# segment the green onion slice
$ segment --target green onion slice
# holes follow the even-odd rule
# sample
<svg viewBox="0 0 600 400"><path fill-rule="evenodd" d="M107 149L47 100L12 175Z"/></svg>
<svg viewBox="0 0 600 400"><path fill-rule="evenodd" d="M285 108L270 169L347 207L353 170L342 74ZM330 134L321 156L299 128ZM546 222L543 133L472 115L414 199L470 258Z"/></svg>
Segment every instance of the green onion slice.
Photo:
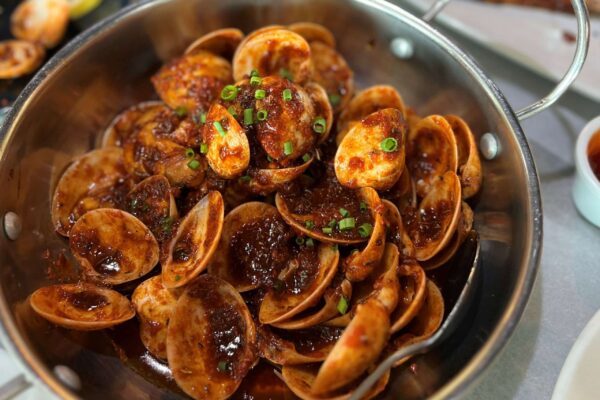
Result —
<svg viewBox="0 0 600 400"><path fill-rule="evenodd" d="M262 79L260 77L256 76L252 76L250 79L250 84L256 86L260 85L262 83Z"/></svg>
<svg viewBox="0 0 600 400"><path fill-rule="evenodd" d="M313 130L317 133L322 134L325 132L327 124L326 119L320 116L313 121Z"/></svg>
<svg viewBox="0 0 600 400"><path fill-rule="evenodd" d="M380 145L381 149L385 152L392 152L397 150L398 148L398 143L396 139L394 138L389 137L385 139L380 143Z"/></svg>
<svg viewBox="0 0 600 400"><path fill-rule="evenodd" d="M336 106L340 103L341 99L341 96L337 94L330 94L329 97L330 104L335 107Z"/></svg>
<svg viewBox="0 0 600 400"><path fill-rule="evenodd" d="M260 100L264 99L266 95L266 91L262 89L259 89L255 91L255 99Z"/></svg>
<svg viewBox="0 0 600 400"><path fill-rule="evenodd" d="M314 242L312 238L307 238L305 241L305 245L308 247L314 247Z"/></svg>
<svg viewBox="0 0 600 400"><path fill-rule="evenodd" d="M307 154L304 154L302 158L303 162L307 162L311 159L311 155L309 153L305 153Z"/></svg>
<svg viewBox="0 0 600 400"><path fill-rule="evenodd" d="M185 153L186 157L189 158L193 158L195 155L195 153L193 149L191 148L186 148Z"/></svg>
<svg viewBox="0 0 600 400"><path fill-rule="evenodd" d="M293 152L293 143L290 141L288 141L284 143L284 148L283 150L284 154L288 156L292 154Z"/></svg>
<svg viewBox="0 0 600 400"><path fill-rule="evenodd" d="M314 223L312 220L306 220L305 223L305 227L309 229L310 229L314 228L315 224Z"/></svg>
<svg viewBox="0 0 600 400"><path fill-rule="evenodd" d="M237 96L238 92L238 88L234 85L227 85L222 89L221 94L221 98L224 100L229 101L234 100Z"/></svg>
<svg viewBox="0 0 600 400"><path fill-rule="evenodd" d="M290 81L293 81L293 76L289 70L285 68L281 68L279 71L279 75L284 78Z"/></svg>
<svg viewBox="0 0 600 400"><path fill-rule="evenodd" d="M366 238L370 236L373 230L373 226L372 225L368 223L365 223L358 227L358 230L359 234L362 238Z"/></svg>
<svg viewBox="0 0 600 400"><path fill-rule="evenodd" d="M355 226L355 218L351 217L349 217L341 220L340 220L338 224L340 231L350 230L354 228Z"/></svg>
<svg viewBox="0 0 600 400"><path fill-rule="evenodd" d="M194 159L195 160L190 160L187 164L188 167L193 170L197 170L199 168L200 164L200 162L199 161Z"/></svg>
<svg viewBox="0 0 600 400"><path fill-rule="evenodd" d="M323 233L327 234L331 234L333 233L333 229L330 227L323 227L322 229Z"/></svg>
<svg viewBox="0 0 600 400"><path fill-rule="evenodd" d="M253 124L253 115L254 111L253 108L245 108L243 113L244 119L243 121L245 126Z"/></svg>
<svg viewBox="0 0 600 400"><path fill-rule="evenodd" d="M350 214L348 210L342 207L342 208L339 209L339 211L343 218L344 217L348 217Z"/></svg>
<svg viewBox="0 0 600 400"><path fill-rule="evenodd" d="M200 153L203 154L207 154L208 150L208 144L204 143L203 142L200 146Z"/></svg>
<svg viewBox="0 0 600 400"><path fill-rule="evenodd" d="M340 314L344 315L347 312L348 308L348 300L343 296L342 295L339 301L338 300L337 309Z"/></svg>
<svg viewBox="0 0 600 400"><path fill-rule="evenodd" d="M268 114L266 110L260 110L258 111L256 116L259 121L265 121L267 118Z"/></svg>
<svg viewBox="0 0 600 400"><path fill-rule="evenodd" d="M295 244L301 245L305 244L305 239L302 237L296 237L295 242L297 243Z"/></svg>
<svg viewBox="0 0 600 400"><path fill-rule="evenodd" d="M292 93L291 89L284 89L282 94L283 98L284 101L288 101L292 100Z"/></svg>
<svg viewBox="0 0 600 400"><path fill-rule="evenodd" d="M214 120L213 125L220 135L220 136L224 137L226 135L226 131L223 128L223 127L219 121L215 121Z"/></svg>
<svg viewBox="0 0 600 400"><path fill-rule="evenodd" d="M177 116L182 118L186 116L188 112L186 108L182 106L178 106L174 111Z"/></svg>

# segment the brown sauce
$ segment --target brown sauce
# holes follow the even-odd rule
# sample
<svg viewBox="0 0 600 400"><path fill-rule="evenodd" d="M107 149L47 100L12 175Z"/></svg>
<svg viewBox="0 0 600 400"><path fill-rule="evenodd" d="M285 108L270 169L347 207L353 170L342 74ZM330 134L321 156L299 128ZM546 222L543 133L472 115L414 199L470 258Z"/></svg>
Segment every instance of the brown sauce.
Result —
<svg viewBox="0 0 600 400"><path fill-rule="evenodd" d="M593 134L591 139L588 145L587 154L590 165L593 172L597 179L600 181L600 129Z"/></svg>
<svg viewBox="0 0 600 400"><path fill-rule="evenodd" d="M272 329L275 334L283 339L294 343L296 349L300 354L305 354L321 350L335 342L340 338L345 328L328 327L324 326L317 326L300 330L294 330Z"/></svg>
<svg viewBox="0 0 600 400"><path fill-rule="evenodd" d="M404 224L412 239L415 246L419 247L436 240L439 239L444 232L445 224L447 218L451 213L451 203L448 201L438 201L434 207L423 209L417 209L413 207L405 207L402 217Z"/></svg>
<svg viewBox="0 0 600 400"><path fill-rule="evenodd" d="M104 295L90 291L72 292L65 291L63 290L60 296L64 298L77 309L85 311L93 311L99 308L102 308L110 303L108 299Z"/></svg>
<svg viewBox="0 0 600 400"><path fill-rule="evenodd" d="M317 247L299 246L294 246L291 259L287 264L288 269L281 280L283 284L281 287L274 287L275 290L283 293L300 294L310 287L315 280L319 271L320 261L318 255Z"/></svg>
<svg viewBox="0 0 600 400"><path fill-rule="evenodd" d="M126 206L126 210L139 219L152 231L158 241L161 242L170 237L170 232L167 221L169 219L170 195L169 184L166 179L148 178L152 180L145 181L133 191L128 194L125 202Z"/></svg>
<svg viewBox="0 0 600 400"><path fill-rule="evenodd" d="M88 260L94 270L100 274L104 275L113 276L117 274L121 271L121 262L122 256L121 252L110 247L106 247L101 244L96 230L90 229L71 234L70 241L72 249L80 256Z"/></svg>

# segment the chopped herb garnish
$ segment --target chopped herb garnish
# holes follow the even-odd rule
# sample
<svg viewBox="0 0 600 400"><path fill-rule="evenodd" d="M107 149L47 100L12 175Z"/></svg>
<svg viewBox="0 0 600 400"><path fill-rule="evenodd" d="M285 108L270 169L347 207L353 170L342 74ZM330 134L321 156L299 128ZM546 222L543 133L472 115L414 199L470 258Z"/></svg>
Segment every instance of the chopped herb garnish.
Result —
<svg viewBox="0 0 600 400"><path fill-rule="evenodd" d="M205 123L206 119L206 113L202 113L198 112L192 115L192 119L195 124L198 125L202 123L203 124Z"/></svg>
<svg viewBox="0 0 600 400"><path fill-rule="evenodd" d="M284 289L285 285L285 284L282 280L278 279L275 279L273 283L273 288L276 292L280 292Z"/></svg>
<svg viewBox="0 0 600 400"><path fill-rule="evenodd" d="M325 132L327 124L326 120L322 117L321 116L316 118L313 122L313 129L316 133L321 134Z"/></svg>
<svg viewBox="0 0 600 400"><path fill-rule="evenodd" d="M315 225L313 221L311 220L306 220L305 223L306 228L310 229L314 228Z"/></svg>
<svg viewBox="0 0 600 400"><path fill-rule="evenodd" d="M238 88L234 85L227 85L222 89L221 94L221 99L228 101L234 100L237 96L238 92Z"/></svg>
<svg viewBox="0 0 600 400"><path fill-rule="evenodd" d="M267 155L267 161L271 163L275 161L270 155Z"/></svg>
<svg viewBox="0 0 600 400"><path fill-rule="evenodd" d="M279 71L279 75L284 78L290 81L293 81L293 76L289 70L285 68L281 68Z"/></svg>
<svg viewBox="0 0 600 400"><path fill-rule="evenodd" d="M220 135L222 137L224 137L226 135L226 131L223 128L223 127L219 121L215 121L214 120L213 125Z"/></svg>
<svg viewBox="0 0 600 400"><path fill-rule="evenodd" d="M250 74L251 77L258 77L259 75L259 74L258 70L254 69L253 69Z"/></svg>
<svg viewBox="0 0 600 400"><path fill-rule="evenodd" d="M308 247L314 247L314 242L312 238L307 238L305 241L305 245Z"/></svg>
<svg viewBox="0 0 600 400"><path fill-rule="evenodd" d="M341 220L340 220L338 224L340 231L350 230L354 228L355 226L355 220L353 217L349 217Z"/></svg>
<svg viewBox="0 0 600 400"><path fill-rule="evenodd" d="M206 119L207 115L206 113L201 113L200 117L200 121L203 125L204 124L206 123Z"/></svg>
<svg viewBox="0 0 600 400"><path fill-rule="evenodd" d="M174 279L175 279L176 282L181 280L181 276L180 275L176 275Z"/></svg>
<svg viewBox="0 0 600 400"><path fill-rule="evenodd" d="M250 79L250 84L256 86L260 85L262 83L262 79L260 77L256 76L252 76Z"/></svg>
<svg viewBox="0 0 600 400"><path fill-rule="evenodd" d="M171 217L167 217L163 219L160 224L161 228L161 230L167 234L170 234L171 232L172 226L174 222L174 221Z"/></svg>
<svg viewBox="0 0 600 400"><path fill-rule="evenodd" d="M230 114L235 118L236 118L238 114L237 113L234 107L232 106L231 105L228 109L229 114Z"/></svg>
<svg viewBox="0 0 600 400"><path fill-rule="evenodd" d="M338 312L343 315L347 312L348 308L348 300L343 296L342 295L339 301L338 300L337 308Z"/></svg>
<svg viewBox="0 0 600 400"><path fill-rule="evenodd" d="M344 217L348 217L350 214L348 210L342 207L342 208L339 209L339 211L343 218Z"/></svg>
<svg viewBox="0 0 600 400"><path fill-rule="evenodd" d="M351 255L353 255L359 253L359 249L354 249L351 251Z"/></svg>
<svg viewBox="0 0 600 400"><path fill-rule="evenodd" d="M362 211L366 211L367 209L367 204L364 202L360 202L360 210Z"/></svg>
<svg viewBox="0 0 600 400"><path fill-rule="evenodd" d="M307 162L311 159L311 155L308 153L307 153L302 156L302 158L303 162Z"/></svg>
<svg viewBox="0 0 600 400"><path fill-rule="evenodd" d="M193 158L195 155L195 153L193 149L191 148L186 148L185 153L186 157L189 158Z"/></svg>
<svg viewBox="0 0 600 400"><path fill-rule="evenodd" d="M303 245L305 243L305 239L302 237L296 237L295 242L299 245Z"/></svg>
<svg viewBox="0 0 600 400"><path fill-rule="evenodd" d="M391 152L396 151L398 147L398 143L396 139L394 138L389 137L385 139L380 143L380 145L381 149L386 152Z"/></svg>
<svg viewBox="0 0 600 400"><path fill-rule="evenodd" d="M327 234L331 234L333 233L333 229L330 227L323 227L322 229L323 233Z"/></svg>
<svg viewBox="0 0 600 400"><path fill-rule="evenodd" d="M190 160L187 164L188 167L193 170L197 170L200 166L200 162L198 160L192 159L194 160Z"/></svg>
<svg viewBox="0 0 600 400"><path fill-rule="evenodd" d="M339 247L338 244L332 244L331 247L334 251L337 251Z"/></svg>
<svg viewBox="0 0 600 400"><path fill-rule="evenodd" d="M331 219L327 225L328 227L333 228L336 226L337 222L335 219Z"/></svg>
<svg viewBox="0 0 600 400"><path fill-rule="evenodd" d="M284 89L282 95L284 101L288 101L292 100L292 93L291 89Z"/></svg>
<svg viewBox="0 0 600 400"><path fill-rule="evenodd" d="M329 95L329 101L331 105L335 107L336 106L340 103L341 99L341 96L337 94L333 94Z"/></svg>
<svg viewBox="0 0 600 400"><path fill-rule="evenodd" d="M256 116L259 121L263 121L267 119L268 114L266 110L259 110L256 115Z"/></svg>
<svg viewBox="0 0 600 400"><path fill-rule="evenodd" d="M293 143L290 141L288 141L284 143L284 148L283 150L284 154L288 156L292 154L293 152Z"/></svg>
<svg viewBox="0 0 600 400"><path fill-rule="evenodd" d="M366 238L370 236L372 232L373 228L373 226L372 225L368 223L365 223L358 227L358 230L359 234L362 238Z"/></svg>
<svg viewBox="0 0 600 400"><path fill-rule="evenodd" d="M217 370L220 372L226 372L230 369L230 365L228 362L224 361L219 361L217 366Z"/></svg>
<svg viewBox="0 0 600 400"><path fill-rule="evenodd" d="M204 143L203 142L200 146L200 153L203 154L207 154L208 150L208 144Z"/></svg>
<svg viewBox="0 0 600 400"><path fill-rule="evenodd" d="M182 106L178 106L174 111L177 116L181 118L185 117L186 116L188 112L186 108Z"/></svg>
<svg viewBox="0 0 600 400"><path fill-rule="evenodd" d="M266 96L266 91L262 89L259 89L255 91L255 99L260 100L264 99Z"/></svg>
<svg viewBox="0 0 600 400"><path fill-rule="evenodd" d="M244 125L248 126L249 125L253 124L253 115L254 111L253 108L247 108L245 109L244 110Z"/></svg>
<svg viewBox="0 0 600 400"><path fill-rule="evenodd" d="M248 183L252 180L251 176L247 175L246 175L239 177L239 181L243 183Z"/></svg>

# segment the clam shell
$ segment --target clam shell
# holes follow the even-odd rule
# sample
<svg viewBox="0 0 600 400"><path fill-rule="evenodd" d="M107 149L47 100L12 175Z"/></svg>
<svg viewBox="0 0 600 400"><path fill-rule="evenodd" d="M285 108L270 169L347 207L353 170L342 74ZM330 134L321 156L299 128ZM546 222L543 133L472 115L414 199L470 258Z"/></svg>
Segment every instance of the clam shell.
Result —
<svg viewBox="0 0 600 400"><path fill-rule="evenodd" d="M58 0L27 0L20 3L11 15L11 32L16 38L35 43L39 43L48 48L53 48L63 39L69 20L69 6L66 1Z"/></svg>
<svg viewBox="0 0 600 400"><path fill-rule="evenodd" d="M279 293L273 290L269 291L265 296L261 304L259 312L259 319L262 324L269 324L284 321L317 304L325 291L330 284L336 273L339 260L339 250L328 244L319 244L317 251L319 263L317 275L313 278L312 282L297 293L293 293L286 290ZM296 262L301 267L300 261L290 260L290 264Z"/></svg>
<svg viewBox="0 0 600 400"><path fill-rule="evenodd" d="M112 146L117 146L121 147L124 143L135 131L141 125L154 119L155 115L161 112L167 112L168 108L161 101L147 101L135 105L128 108L116 115L104 132L102 136L101 147Z"/></svg>
<svg viewBox="0 0 600 400"><path fill-rule="evenodd" d="M316 41L324 44L330 47L335 48L336 44L335 38L333 34L327 28L322 25L310 22L297 22L287 26L287 29L298 34L311 44Z"/></svg>
<svg viewBox="0 0 600 400"><path fill-rule="evenodd" d="M266 76L279 74L281 69L286 69L291 75L296 83L302 84L310 77L310 47L306 40L296 33L277 26L263 28L250 34L240 43L233 57L233 74L235 81L239 81L249 76L252 70L257 70L260 76Z"/></svg>
<svg viewBox="0 0 600 400"><path fill-rule="evenodd" d="M402 254L402 258L415 258L415 249L411 239L404 227L400 213L397 207L389 200L382 200L384 207L384 220L386 224L387 240L397 246Z"/></svg>
<svg viewBox="0 0 600 400"><path fill-rule="evenodd" d="M243 32L235 28L223 28L208 33L202 36L189 45L185 52L187 54L202 50L218 55L227 59L231 59L236 49L244 37Z"/></svg>
<svg viewBox="0 0 600 400"><path fill-rule="evenodd" d="M170 107L174 109L181 108L190 113L208 110L212 102L219 98L222 88L232 81L232 70L230 62L210 52L198 50L173 60L162 67L151 79L155 89L161 99Z"/></svg>
<svg viewBox="0 0 600 400"><path fill-rule="evenodd" d="M118 148L103 148L88 152L76 159L65 171L58 182L52 199L51 218L56 231L61 235L68 236L71 228L79 216L73 213L78 204L81 200L105 189L113 187L127 175L123 161L123 151Z"/></svg>
<svg viewBox="0 0 600 400"><path fill-rule="evenodd" d="M327 93L322 85L316 82L309 82L303 86L313 103L315 111L315 116L322 117L326 120L326 125L325 132L318 134L317 144L322 144L328 139L333 123L334 117L332 105L330 103Z"/></svg>
<svg viewBox="0 0 600 400"><path fill-rule="evenodd" d="M444 117L450 125L455 136L457 146L458 166L458 171L461 182L463 199L467 199L473 197L480 189L482 182L482 168L477 145L474 136L466 122L461 118L455 115L446 115Z"/></svg>
<svg viewBox="0 0 600 400"><path fill-rule="evenodd" d="M310 43L311 52L312 70L311 79L322 86L325 90L329 99L332 99L334 95L340 98L332 105L333 110L336 114L345 108L349 103L354 93L354 74L341 54L333 47L318 41L314 41Z"/></svg>
<svg viewBox="0 0 600 400"><path fill-rule="evenodd" d="M400 290L399 303L391 316L391 332L395 333L405 327L409 322L413 320L420 310L424 302L426 296L427 278L423 269L417 262L407 262L399 266L398 271L400 286Z"/></svg>
<svg viewBox="0 0 600 400"><path fill-rule="evenodd" d="M447 172L456 172L458 159L457 146L454 134L452 128L443 116L436 115L432 115L420 120L414 128L409 131L407 145L407 165L410 170L411 176L416 184L417 194L421 197L425 197L430 190L432 185L436 180Z"/></svg>
<svg viewBox="0 0 600 400"><path fill-rule="evenodd" d="M188 286L178 300L168 325L167 334L167 348L168 362L176 382L188 395L195 399L225 399L232 395L239 386L244 377L257 361L256 344L256 329L248 308L239 294L230 284L216 277L204 274Z"/></svg>
<svg viewBox="0 0 600 400"><path fill-rule="evenodd" d="M296 179L306 171L315 159L315 155L310 153L310 159L302 164L285 168L259 169L252 169L248 171L249 181L240 183L251 193L261 195L266 195L281 189L286 184Z"/></svg>
<svg viewBox="0 0 600 400"><path fill-rule="evenodd" d="M172 288L184 286L205 270L213 255L219 242L224 218L224 205L222 195L217 191L211 191L194 206L180 223L174 236L168 246L166 261L162 265L162 273L163 285L168 288Z"/></svg>
<svg viewBox="0 0 600 400"><path fill-rule="evenodd" d="M81 266L83 275L88 279L108 285L115 285L131 281L140 278L152 270L159 260L159 246L151 231L136 217L122 210L103 208L86 212L73 226L69 238L70 249Z"/></svg>
<svg viewBox="0 0 600 400"><path fill-rule="evenodd" d="M0 42L0 79L12 79L32 73L40 66L44 59L45 55L45 51L44 47L38 44L23 40L6 40Z"/></svg>
<svg viewBox="0 0 600 400"><path fill-rule="evenodd" d="M338 147L335 157L335 172L340 183L348 188L369 187L380 190L390 189L399 179L402 174L405 158L405 146L407 126L400 110L389 108L381 110L369 115L351 128ZM398 146L392 151L383 151L382 144L385 139L394 139Z"/></svg>
<svg viewBox="0 0 600 400"><path fill-rule="evenodd" d="M52 323L70 329L90 331L104 329L124 322L134 317L135 313L131 304L127 298L115 291L87 283L66 284L43 287L35 291L30 298L30 303L35 312Z"/></svg>
<svg viewBox="0 0 600 400"><path fill-rule="evenodd" d="M161 276L155 276L141 283L135 290L132 295L132 303L135 308L140 324L140 335L142 342L148 351L155 356L163 360L167 360L167 327L176 305L178 299L181 294L181 289L170 290L163 286Z"/></svg>

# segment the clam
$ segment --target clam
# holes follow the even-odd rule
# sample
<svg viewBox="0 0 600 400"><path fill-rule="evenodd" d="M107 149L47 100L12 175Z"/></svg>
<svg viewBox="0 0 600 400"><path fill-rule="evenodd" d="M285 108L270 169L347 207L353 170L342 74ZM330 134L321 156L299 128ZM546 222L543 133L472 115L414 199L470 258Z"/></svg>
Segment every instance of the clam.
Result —
<svg viewBox="0 0 600 400"><path fill-rule="evenodd" d="M261 195L267 195L283 188L284 185L294 180L304 173L309 167L315 158L314 154L307 154L304 162L300 165L283 168L266 168L258 169L252 168L247 171L247 175L240 179L240 183L251 193Z"/></svg>
<svg viewBox="0 0 600 400"><path fill-rule="evenodd" d="M161 101L147 101L135 105L126 109L117 115L111 122L103 134L101 146L117 146L121 147L124 143L135 131L142 124L152 120L157 113L169 110Z"/></svg>
<svg viewBox="0 0 600 400"><path fill-rule="evenodd" d="M339 251L329 244L322 243L316 247L302 246L297 252L297 256L291 258L279 275L278 280L279 285L275 286L265 295L260 306L259 315L260 323L269 324L286 320L317 304L337 272L339 257Z"/></svg>
<svg viewBox="0 0 600 400"><path fill-rule="evenodd" d="M209 52L218 55L227 59L231 59L236 49L244 37L243 32L235 28L223 28L208 33L202 36L189 45L185 52L186 55L200 50Z"/></svg>
<svg viewBox="0 0 600 400"><path fill-rule="evenodd" d="M357 387L360 382L359 378L348 387L343 389L331 391L330 393L318 395L314 393L312 389L318 370L318 365L313 364L311 365L304 365L284 366L282 369L282 378L291 391L297 396L303 400L348 400L352 394L353 390ZM384 390L389 380L390 373L389 371L381 377L377 383L373 385L369 391L361 400L367 400L375 397Z"/></svg>
<svg viewBox="0 0 600 400"><path fill-rule="evenodd" d="M206 117L206 122L202 135L203 142L207 144L208 148L206 157L211 168L220 176L227 179L230 179L240 175L248 167L250 160L250 147L245 131L225 107L215 102L211 107Z"/></svg>
<svg viewBox="0 0 600 400"><path fill-rule="evenodd" d="M297 22L287 26L287 29L300 35L310 44L314 42L319 42L324 44L332 48L335 48L336 42L334 35L327 28L322 25L310 22Z"/></svg>
<svg viewBox="0 0 600 400"><path fill-rule="evenodd" d="M420 310L424 302L426 294L427 279L424 271L419 264L414 262L405 262L398 267L398 273L400 285L400 293L398 305L391 316L391 334L395 333L402 329L411 321L412 321Z"/></svg>
<svg viewBox="0 0 600 400"><path fill-rule="evenodd" d="M388 108L393 108L399 110L405 115L405 106L402 98L396 89L390 86L384 85L376 85L368 88L356 94L340 114L337 124L337 132L336 141L339 145L352 126L367 116L375 112Z"/></svg>
<svg viewBox="0 0 600 400"><path fill-rule="evenodd" d="M181 289L168 289L164 287L160 276L155 276L141 283L135 290L132 295L132 302L140 322L140 335L142 342L148 351L155 356L163 360L167 360L167 327L178 299L181 294Z"/></svg>
<svg viewBox="0 0 600 400"><path fill-rule="evenodd" d="M472 208L463 200L461 208L461 214L456 231L450 241L437 255L430 259L423 262L423 268L426 270L431 270L442 266L450 260L458 250L468 235L472 228L474 214Z"/></svg>
<svg viewBox="0 0 600 400"><path fill-rule="evenodd" d="M160 243L170 237L172 223L177 220L178 216L177 208L173 197L168 179L164 176L160 175L155 175L145 179L136 185L129 193L126 198L126 210L139 219L150 229Z"/></svg>
<svg viewBox="0 0 600 400"><path fill-rule="evenodd" d="M322 395L343 387L362 375L378 358L384 348L389 336L389 316L384 306L375 298L371 298L366 302L358 306L354 317L321 366L311 388L312 393L316 395Z"/></svg>
<svg viewBox="0 0 600 400"><path fill-rule="evenodd" d="M341 187L329 169L325 178L320 179L316 186L306 188L291 192L277 192L275 199L275 204L283 218L296 230L312 238L324 242L346 244L355 244L367 241L374 233L378 234L384 226L382 215L383 208L377 192L371 188L349 189Z"/></svg>
<svg viewBox="0 0 600 400"><path fill-rule="evenodd" d="M217 276L233 285L240 293L263 286L271 285L274 278L287 260L289 243L292 233L280 216L276 208L266 203L260 202L247 202L230 211L224 219L220 242L208 268L210 274Z"/></svg>
<svg viewBox="0 0 600 400"><path fill-rule="evenodd" d="M74 224L70 232L69 241L71 251L81 266L83 275L88 279L110 285L114 285L132 281L145 275L152 270L159 260L159 246L151 231L136 217L122 210L101 208L86 213Z"/></svg>
<svg viewBox="0 0 600 400"><path fill-rule="evenodd" d="M243 378L258 360L256 349L256 329L248 308L239 294L230 284L216 277L204 274L188 286L178 300L172 313L167 330L167 350L168 362L176 382L188 395L195 399L225 399L232 395L239 386Z"/></svg>
<svg viewBox="0 0 600 400"><path fill-rule="evenodd" d="M415 247L415 255L417 260L424 261L431 259L443 249L450 241L456 229L461 212L461 188L458 176L450 170L432 182L428 193L421 201L417 208L407 207L402 216L405 227Z"/></svg>
<svg viewBox="0 0 600 400"><path fill-rule="evenodd" d="M277 332L265 325L258 328L258 344L260 356L275 364L282 365L293 365L313 363L323 361L327 356L333 347L336 341L341 336L341 329L319 326L301 330L296 330L292 332L280 331Z"/></svg>
<svg viewBox="0 0 600 400"><path fill-rule="evenodd" d="M67 1L63 0L26 0L19 4L13 12L11 16L11 32L16 38L36 43L40 43L47 48L55 47L63 38L69 21L69 5Z"/></svg>
<svg viewBox="0 0 600 400"><path fill-rule="evenodd" d="M175 234L168 245L166 259L162 266L162 273L163 285L168 288L172 288L184 286L205 270L213 255L219 242L224 218L224 205L222 195L217 191L211 191L193 207L180 223Z"/></svg>
<svg viewBox="0 0 600 400"><path fill-rule="evenodd" d="M170 107L191 114L208 110L212 102L219 98L222 88L232 81L232 73L231 64L223 58L207 51L198 50L187 54L164 65L152 78L152 82L160 98Z"/></svg>
<svg viewBox="0 0 600 400"><path fill-rule="evenodd" d="M441 176L450 171L456 173L458 160L456 140L452 128L443 116L436 115L431 115L419 121L415 127L409 131L407 143L407 166L416 185L417 193L420 197L425 197L433 183Z"/></svg>
<svg viewBox="0 0 600 400"><path fill-rule="evenodd" d="M458 170L461 182L463 199L467 199L473 196L479 191L482 181L482 170L480 158L478 152L478 148L474 136L466 122L461 118L455 115L446 115L444 117L450 125L455 136L457 146Z"/></svg>
<svg viewBox="0 0 600 400"><path fill-rule="evenodd" d="M384 207L384 220L386 224L387 240L388 241L396 245L401 251L403 258L415 258L415 249L411 239L403 225L401 214L396 206L388 200L382 200Z"/></svg>
<svg viewBox="0 0 600 400"><path fill-rule="evenodd" d="M315 113L318 117L316 118L323 118L325 122L324 132L318 132L317 144L321 144L325 142L329 136L333 123L334 118L332 105L331 104L327 93L323 87L319 84L314 82L308 82L304 87L312 101L315 109ZM315 126L313 124L313 130L315 130Z"/></svg>
<svg viewBox="0 0 600 400"><path fill-rule="evenodd" d="M119 293L110 289L87 283L65 284L43 287L35 291L30 298L30 303L34 311L47 320L57 325L70 329L90 331L104 329L125 322L135 316L135 311L127 298Z"/></svg>
<svg viewBox="0 0 600 400"><path fill-rule="evenodd" d="M347 279L343 279L340 284L327 289L323 296L323 305L314 312L309 313L306 315L299 315L292 319L270 324L273 326L282 329L290 330L303 329L317 325L337 317L341 313L346 314L347 306L352 297L352 284Z"/></svg>
<svg viewBox="0 0 600 400"><path fill-rule="evenodd" d="M239 81L251 75L252 70L257 70L260 76L266 76L279 74L297 83L302 84L309 78L311 70L311 58L310 46L303 37L287 29L274 26L263 28L250 34L240 43L233 57L233 74L235 81Z"/></svg>
<svg viewBox="0 0 600 400"><path fill-rule="evenodd" d="M20 77L34 72L42 63L45 55L45 49L41 45L23 40L6 40L0 42L0 79L11 79Z"/></svg>
<svg viewBox="0 0 600 400"><path fill-rule="evenodd" d="M88 152L76 159L72 163L65 171L58 182L52 199L51 214L52 222L57 232L67 237L71 228L75 222L82 214L79 210L85 211L100 206L112 206L117 205L108 199L100 199L103 201L94 201L94 207L86 206L91 202L84 200L98 198L96 195L117 186L118 182L125 179L126 171L123 162L123 151L118 148L104 148Z"/></svg>
<svg viewBox="0 0 600 400"><path fill-rule="evenodd" d="M399 179L402 174L405 158L406 124L400 111L396 109L384 109L371 114L353 126L338 147L335 157L335 172L340 183L348 188L369 187L380 190L390 189Z"/></svg>
<svg viewBox="0 0 600 400"><path fill-rule="evenodd" d="M345 108L350 101L354 92L354 86L353 73L345 60L340 53L336 51L334 47L319 41L310 42L311 54L311 58L313 70L311 77L313 81L323 86L333 109L336 114Z"/></svg>

